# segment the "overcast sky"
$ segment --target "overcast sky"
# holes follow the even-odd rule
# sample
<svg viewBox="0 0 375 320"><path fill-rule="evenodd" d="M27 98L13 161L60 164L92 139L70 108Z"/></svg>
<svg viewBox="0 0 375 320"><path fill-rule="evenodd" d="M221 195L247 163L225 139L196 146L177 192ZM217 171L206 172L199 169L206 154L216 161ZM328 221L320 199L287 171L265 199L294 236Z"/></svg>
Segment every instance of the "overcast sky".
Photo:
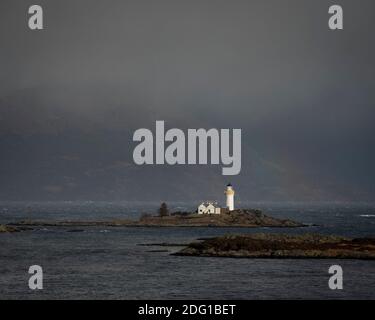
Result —
<svg viewBox="0 0 375 320"><path fill-rule="evenodd" d="M375 24L375 3L371 0L352 1L300 0L198 0L102 0L28 1L0 0L0 200L73 200L77 199L104 200L176 200L221 199L223 186L230 178L222 176L219 166L175 167L136 167L132 161L132 133L139 127L153 128L156 120L165 120L167 127L194 128L241 128L243 132L243 153L241 174L230 179L242 200L318 201L323 200L355 201L375 199L375 60L374 28ZM36 3L43 6L45 30L33 32L27 28L28 6ZM342 5L344 10L344 31L328 30L328 8L333 3Z"/></svg>

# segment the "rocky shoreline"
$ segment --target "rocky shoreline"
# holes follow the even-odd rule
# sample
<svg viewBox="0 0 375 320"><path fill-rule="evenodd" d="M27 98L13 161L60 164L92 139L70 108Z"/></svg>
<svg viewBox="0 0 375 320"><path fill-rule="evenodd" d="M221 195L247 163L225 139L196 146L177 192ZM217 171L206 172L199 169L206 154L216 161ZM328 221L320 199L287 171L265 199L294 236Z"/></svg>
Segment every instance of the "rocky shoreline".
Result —
<svg viewBox="0 0 375 320"><path fill-rule="evenodd" d="M358 238L354 239L334 236L329 236L314 234L295 235L279 234L255 234L251 235L233 235L207 239L201 242L195 242L190 244L185 248L173 255L183 256L214 257L242 258L284 258L325 259L375 259L375 238Z"/></svg>
<svg viewBox="0 0 375 320"><path fill-rule="evenodd" d="M10 233L17 232L21 231L21 230L15 227L6 225L0 225L0 233Z"/></svg>
<svg viewBox="0 0 375 320"><path fill-rule="evenodd" d="M80 221L76 220L58 221L39 221L27 220L10 224L10 226L21 227L46 227L50 226L61 227L88 227L92 226L123 227L244 227L248 228L259 227L285 227L289 228L300 227L304 227L307 225L288 219L279 219L266 215L259 210L251 209L239 209L230 212L217 215L201 215L194 213L176 213L166 216L160 216L144 215L138 220L132 220L126 219L106 221Z"/></svg>

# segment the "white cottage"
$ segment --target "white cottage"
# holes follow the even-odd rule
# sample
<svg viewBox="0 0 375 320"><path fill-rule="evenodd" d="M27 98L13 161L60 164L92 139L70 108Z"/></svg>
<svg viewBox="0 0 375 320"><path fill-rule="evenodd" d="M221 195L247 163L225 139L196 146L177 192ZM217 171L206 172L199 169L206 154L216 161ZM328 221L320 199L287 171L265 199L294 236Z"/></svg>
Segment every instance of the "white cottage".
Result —
<svg viewBox="0 0 375 320"><path fill-rule="evenodd" d="M216 203L212 202L202 202L198 207L197 213L200 214L220 214L221 208L216 206Z"/></svg>

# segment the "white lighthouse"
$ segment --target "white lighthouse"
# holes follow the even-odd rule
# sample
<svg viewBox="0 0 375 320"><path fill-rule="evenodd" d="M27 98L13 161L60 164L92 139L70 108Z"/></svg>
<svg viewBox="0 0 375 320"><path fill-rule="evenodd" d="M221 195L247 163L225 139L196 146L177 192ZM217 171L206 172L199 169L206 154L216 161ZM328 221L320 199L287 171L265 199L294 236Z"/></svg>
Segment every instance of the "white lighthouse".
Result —
<svg viewBox="0 0 375 320"><path fill-rule="evenodd" d="M225 193L226 195L226 205L230 212L234 210L234 196L235 192L231 184L229 183L227 186Z"/></svg>

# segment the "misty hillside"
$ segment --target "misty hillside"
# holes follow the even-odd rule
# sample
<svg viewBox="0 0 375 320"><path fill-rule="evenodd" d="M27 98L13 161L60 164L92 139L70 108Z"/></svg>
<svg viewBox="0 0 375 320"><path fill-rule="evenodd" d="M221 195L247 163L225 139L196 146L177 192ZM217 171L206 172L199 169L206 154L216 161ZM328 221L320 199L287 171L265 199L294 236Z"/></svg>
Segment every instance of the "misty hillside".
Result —
<svg viewBox="0 0 375 320"><path fill-rule="evenodd" d="M56 90L44 95L37 90L27 90L19 92L13 96L2 98L0 108L0 148L1 152L0 165L0 199L7 200L166 200L179 200L222 199L223 186L229 181L236 185L238 199L247 200L279 200L283 201L364 199L372 197L365 179L359 175L347 182L342 180L340 175L333 175L340 170L339 166L325 176L324 167L325 155L310 170L315 170L316 175L301 169L301 163L285 162L285 149L278 152L279 146L274 146L272 154L267 152L270 145L269 141L262 145L262 135L268 135L268 129L251 126L247 129L243 127L242 170L240 176L228 177L221 175L221 165L199 166L136 166L132 159L132 153L136 144L132 142L133 131L140 127L147 127L154 131L154 114L145 105L135 106L135 98L123 99L129 102L125 113L121 103L114 98L98 99L87 98L88 92L65 88L61 92ZM208 129L216 126L216 120L185 114L182 121L180 115L161 114L166 121L166 129L171 128L170 124L184 128L188 123L197 128L202 127ZM82 111L83 108L91 109L92 112ZM106 102L108 107L100 108ZM258 137L251 134L258 133ZM291 148L290 152L297 152Z"/></svg>

